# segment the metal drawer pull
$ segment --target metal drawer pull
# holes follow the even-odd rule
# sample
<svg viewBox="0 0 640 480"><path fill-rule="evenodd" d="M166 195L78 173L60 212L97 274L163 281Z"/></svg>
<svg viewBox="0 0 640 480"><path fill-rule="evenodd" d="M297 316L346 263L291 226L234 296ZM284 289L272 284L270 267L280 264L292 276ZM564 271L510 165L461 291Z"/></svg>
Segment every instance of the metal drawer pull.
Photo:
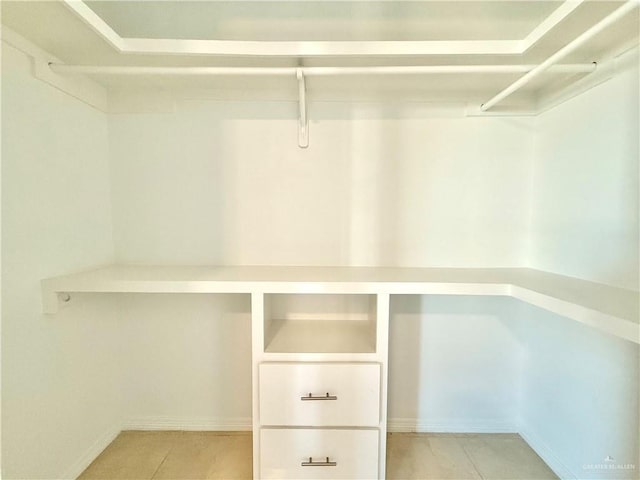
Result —
<svg viewBox="0 0 640 480"><path fill-rule="evenodd" d="M329 457L326 457L326 461L318 461L314 462L312 458L313 457L309 457L309 460L301 463L301 466L305 467L308 466L337 466L337 462L329 460Z"/></svg>
<svg viewBox="0 0 640 480"><path fill-rule="evenodd" d="M304 396L300 397L302 401L318 400L322 401L323 400L337 400L337 396L335 396L331 395L327 392L325 396L313 396L312 393L309 393L308 396Z"/></svg>

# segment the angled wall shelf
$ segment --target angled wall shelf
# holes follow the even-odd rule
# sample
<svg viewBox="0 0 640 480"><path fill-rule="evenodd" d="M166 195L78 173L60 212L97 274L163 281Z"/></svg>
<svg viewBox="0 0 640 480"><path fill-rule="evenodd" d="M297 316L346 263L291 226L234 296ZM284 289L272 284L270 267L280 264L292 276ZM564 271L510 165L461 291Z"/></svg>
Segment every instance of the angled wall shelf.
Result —
<svg viewBox="0 0 640 480"><path fill-rule="evenodd" d="M605 332L636 343L640 343L639 296L638 292L531 269L511 268L484 269L436 268L318 267L245 266L198 267L188 266L136 266L113 265L84 272L42 280L44 313L56 313L60 302L70 301L73 293L262 293L301 294L317 293L330 294L401 294L468 295L509 296L591 326Z"/></svg>

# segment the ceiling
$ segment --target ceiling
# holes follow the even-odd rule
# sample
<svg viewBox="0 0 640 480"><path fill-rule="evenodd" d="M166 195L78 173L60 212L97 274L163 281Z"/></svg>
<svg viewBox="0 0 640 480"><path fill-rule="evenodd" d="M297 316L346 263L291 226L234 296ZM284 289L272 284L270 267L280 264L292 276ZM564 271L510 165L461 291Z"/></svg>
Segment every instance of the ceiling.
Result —
<svg viewBox="0 0 640 480"><path fill-rule="evenodd" d="M464 1L241 1L102 1L87 0L84 5L120 39L147 42L155 47L168 39L185 51L180 54L163 50L154 54L145 50L121 51L96 31L63 1L5 1L1 2L3 24L68 64L95 65L178 66L243 66L470 65L538 64L622 5L620 0L574 2L569 13L543 32L542 36L520 51L507 53L490 50L480 55L447 51L447 42L467 41L469 46L504 45L519 46L571 2L542 0ZM386 93L430 100L476 101L487 100L523 74L457 74L428 76L332 77L309 79L310 96L321 91L325 97ZM326 42L390 42L445 42L443 49L436 54L382 55L221 55L188 53L193 41L225 40L235 42ZM193 78L107 75L101 74L92 77L110 89L165 88L215 89L265 91L295 91L295 79L269 78ZM589 63L603 60L638 43L640 19L637 9L563 59L562 63ZM509 99L515 103L530 100L545 91L565 84L581 75L546 73Z"/></svg>
<svg viewBox="0 0 640 480"><path fill-rule="evenodd" d="M523 38L559 6L562 1L482 2L474 1L382 2L378 1L368 2L303 1L295 2L215 2L187 1L179 2L153 1L91 1L86 3L121 36L136 38L218 39L241 40L487 40L507 40Z"/></svg>

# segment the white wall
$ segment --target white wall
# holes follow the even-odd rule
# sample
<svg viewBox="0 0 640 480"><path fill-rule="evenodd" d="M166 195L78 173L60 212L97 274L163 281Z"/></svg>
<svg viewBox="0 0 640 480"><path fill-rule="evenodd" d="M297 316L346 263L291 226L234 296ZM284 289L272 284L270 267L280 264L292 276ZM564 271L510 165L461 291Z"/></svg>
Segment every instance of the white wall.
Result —
<svg viewBox="0 0 640 480"><path fill-rule="evenodd" d="M446 296L431 295L427 296L408 295L404 296L392 296L390 326L389 399L388 416L391 430L410 431L483 432L518 431L519 392L522 375L520 330L522 321L513 311L515 300L500 297Z"/></svg>
<svg viewBox="0 0 640 480"><path fill-rule="evenodd" d="M33 78L28 57L3 43L2 56L2 260L2 438L3 478L58 478L67 473L98 439L116 426L120 416L120 367L118 361L119 329L110 300L99 296L79 296L72 307L54 316L42 316L39 282L44 278L112 261L113 257L106 116Z"/></svg>
<svg viewBox="0 0 640 480"><path fill-rule="evenodd" d="M113 183L114 227L117 259L124 262L147 263L455 266L514 266L523 262L526 235L532 127L531 119L495 118L433 118L428 105L380 106L333 103L311 103L311 146L305 150L297 148L296 103L192 101L178 104L176 113L111 115L109 125Z"/></svg>
<svg viewBox="0 0 640 480"><path fill-rule="evenodd" d="M118 295L121 319L128 325L127 332L130 348L127 352L126 381L126 405L123 411L124 428L154 428L210 430L250 429L252 392L251 383L251 320L249 295L139 295Z"/></svg>
<svg viewBox="0 0 640 480"><path fill-rule="evenodd" d="M543 270L638 290L639 188L639 126L638 49L634 49L618 61L623 71L611 80L553 109L537 118L534 151L534 179L533 184L530 265Z"/></svg>
<svg viewBox="0 0 640 480"><path fill-rule="evenodd" d="M533 196L532 206L531 265L537 268L628 288L638 288L638 180L639 137L638 49L619 59L623 72L611 80L559 106L538 118L536 124ZM524 379L521 406L521 422L528 439L548 456L544 458L570 478L637 478L639 468L638 453L639 422L638 413L639 346L596 331L585 326L524 304L521 311L523 326ZM626 463L636 465L633 471L621 469ZM604 461L610 455L614 461Z"/></svg>
<svg viewBox="0 0 640 480"><path fill-rule="evenodd" d="M638 479L639 425L638 379L640 375L640 358L638 345L600 332L585 325L526 304L521 304L520 316L522 320L523 370L522 399L520 403L521 430L527 439L553 468L565 478L594 479Z"/></svg>

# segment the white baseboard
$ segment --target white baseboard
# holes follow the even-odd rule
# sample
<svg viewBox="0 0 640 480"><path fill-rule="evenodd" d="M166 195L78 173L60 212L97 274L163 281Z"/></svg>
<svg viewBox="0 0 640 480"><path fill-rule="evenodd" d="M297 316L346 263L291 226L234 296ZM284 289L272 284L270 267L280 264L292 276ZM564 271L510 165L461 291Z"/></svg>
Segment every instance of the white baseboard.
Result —
<svg viewBox="0 0 640 480"><path fill-rule="evenodd" d="M433 420L424 421L413 418L390 418L387 423L388 432L452 433L518 433L516 425L511 422L494 420L485 420L477 421L449 419L432 421Z"/></svg>
<svg viewBox="0 0 640 480"><path fill-rule="evenodd" d="M180 417L151 416L145 417L130 418L124 421L122 425L122 430L172 430L195 431L252 431L252 421L251 417L224 418L222 417L206 417L190 418Z"/></svg>
<svg viewBox="0 0 640 480"><path fill-rule="evenodd" d="M567 467L547 444L529 428L525 426L520 426L519 433L523 439L542 459L554 472L561 480L576 480L578 477Z"/></svg>
<svg viewBox="0 0 640 480"><path fill-rule="evenodd" d="M84 453L61 477L65 479L76 479L98 456L117 436L121 430L118 426L114 426L107 431L90 446Z"/></svg>

